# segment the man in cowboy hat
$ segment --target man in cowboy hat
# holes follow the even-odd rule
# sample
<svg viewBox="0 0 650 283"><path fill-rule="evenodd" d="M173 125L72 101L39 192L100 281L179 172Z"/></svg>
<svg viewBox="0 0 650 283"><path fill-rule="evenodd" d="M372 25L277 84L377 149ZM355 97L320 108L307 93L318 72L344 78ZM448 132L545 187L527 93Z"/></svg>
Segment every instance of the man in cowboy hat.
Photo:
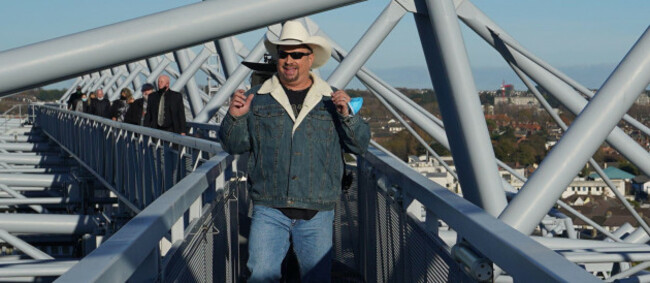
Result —
<svg viewBox="0 0 650 283"><path fill-rule="evenodd" d="M221 125L219 136L224 149L231 154L250 153L248 164L248 178L254 206L249 241L249 260L247 265L252 274L248 282L277 281L281 278L281 264L290 246L290 238L299 263L302 282L330 282L332 236L334 209L341 190L341 180L344 168L342 152L362 154L366 151L370 137L368 125L357 115L352 115L348 108L349 96L342 90L333 91L329 85L309 70L323 66L330 56L331 48L324 38L310 35L299 22L289 21L284 24L279 40L274 40L268 32L265 44L267 50L277 62L276 73L269 79L245 93L241 90L236 91L230 104L229 110Z"/></svg>

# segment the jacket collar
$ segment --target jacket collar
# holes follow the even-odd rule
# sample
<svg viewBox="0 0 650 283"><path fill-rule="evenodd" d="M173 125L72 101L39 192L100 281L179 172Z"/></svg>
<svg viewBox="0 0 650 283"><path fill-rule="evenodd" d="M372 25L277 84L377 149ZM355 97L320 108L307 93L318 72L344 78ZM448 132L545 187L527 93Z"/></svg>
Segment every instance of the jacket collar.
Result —
<svg viewBox="0 0 650 283"><path fill-rule="evenodd" d="M258 92L260 94L270 94L285 110L294 122L292 134L293 135L300 124L311 110L321 101L323 96L331 96L332 90L328 83L323 80L314 73L310 73L313 83L308 92L303 103L302 108L297 118L295 117L287 96L277 76L277 74L264 82Z"/></svg>

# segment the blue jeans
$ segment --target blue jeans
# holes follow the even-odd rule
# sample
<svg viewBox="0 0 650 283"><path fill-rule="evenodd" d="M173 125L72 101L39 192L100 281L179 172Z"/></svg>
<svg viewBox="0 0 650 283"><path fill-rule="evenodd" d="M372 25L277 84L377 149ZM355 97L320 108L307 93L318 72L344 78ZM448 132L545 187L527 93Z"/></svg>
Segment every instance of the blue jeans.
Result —
<svg viewBox="0 0 650 283"><path fill-rule="evenodd" d="M281 277L281 264L290 246L289 240L291 236L295 253L300 267L301 282L331 282L331 255L334 211L320 211L310 220L292 220L276 209L259 205L254 205L249 241L249 258L247 266L252 274L247 282L278 282Z"/></svg>

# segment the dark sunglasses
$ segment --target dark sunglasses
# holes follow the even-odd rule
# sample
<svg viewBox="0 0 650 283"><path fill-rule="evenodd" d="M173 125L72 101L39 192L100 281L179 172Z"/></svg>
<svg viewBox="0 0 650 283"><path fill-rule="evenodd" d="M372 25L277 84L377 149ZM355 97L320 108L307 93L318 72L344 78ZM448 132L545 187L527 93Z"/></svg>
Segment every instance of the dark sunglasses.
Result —
<svg viewBox="0 0 650 283"><path fill-rule="evenodd" d="M313 53L294 52L289 53L284 51L278 51L278 55L280 59L284 59L290 56L294 59L297 60L301 59L303 56L307 56L312 54Z"/></svg>

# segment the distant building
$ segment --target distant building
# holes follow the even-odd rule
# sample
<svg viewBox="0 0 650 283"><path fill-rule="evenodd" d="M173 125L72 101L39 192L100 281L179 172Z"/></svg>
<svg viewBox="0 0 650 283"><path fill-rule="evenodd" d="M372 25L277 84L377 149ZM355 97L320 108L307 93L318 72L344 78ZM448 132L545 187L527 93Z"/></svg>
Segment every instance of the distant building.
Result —
<svg viewBox="0 0 650 283"><path fill-rule="evenodd" d="M562 198L565 199L574 195L583 196L606 196L611 198L615 198L615 195L603 180L598 181L584 180L575 180L571 182L571 183L562 194ZM611 180L617 191L618 191L625 196L625 181L618 179L620 180Z"/></svg>
<svg viewBox="0 0 650 283"><path fill-rule="evenodd" d="M460 185L439 161L431 156L424 155L420 156L408 156L408 165L416 171L420 173L429 179L450 190L455 193L460 193ZM442 160L449 165L450 169L455 172L456 170L451 156L443 156Z"/></svg>
<svg viewBox="0 0 650 283"><path fill-rule="evenodd" d="M627 172L615 167L611 166L609 166L603 170L609 179L614 180L623 180L626 182L630 182L635 176ZM597 180L602 180L602 179L597 173L593 173L588 176L590 179Z"/></svg>
<svg viewBox="0 0 650 283"><path fill-rule="evenodd" d="M413 169L439 185L446 188L455 193L461 194L460 185L439 161L433 157L425 155L419 156L408 156L408 165ZM415 199L407 209L408 212L416 217L421 221L424 222L426 218L426 210L423 205L416 200ZM451 170L455 172L456 170L451 156L443 156L441 159L448 164Z"/></svg>
<svg viewBox="0 0 650 283"><path fill-rule="evenodd" d="M511 97L511 100L512 104L519 106L535 107L539 106L539 102L538 101L535 97L529 96L518 96L516 97Z"/></svg>
<svg viewBox="0 0 650 283"><path fill-rule="evenodd" d="M513 105L525 107L537 107L540 105L538 100L534 97L530 96L512 96L510 97L496 97L494 98L494 102L495 106L498 105Z"/></svg>
<svg viewBox="0 0 650 283"><path fill-rule="evenodd" d="M614 231L627 223L635 227L639 226L636 220L621 204L619 200L603 196L575 195L563 200L567 203L573 206L573 208L603 227L610 231ZM596 236L597 234L593 227L585 222L581 219L576 217L572 217L573 222L577 230L583 230L592 231L591 235ZM649 219L644 215L650 215L650 209L646 207L641 207L636 209L642 217L647 223ZM570 215L565 209L560 208L560 211Z"/></svg>

